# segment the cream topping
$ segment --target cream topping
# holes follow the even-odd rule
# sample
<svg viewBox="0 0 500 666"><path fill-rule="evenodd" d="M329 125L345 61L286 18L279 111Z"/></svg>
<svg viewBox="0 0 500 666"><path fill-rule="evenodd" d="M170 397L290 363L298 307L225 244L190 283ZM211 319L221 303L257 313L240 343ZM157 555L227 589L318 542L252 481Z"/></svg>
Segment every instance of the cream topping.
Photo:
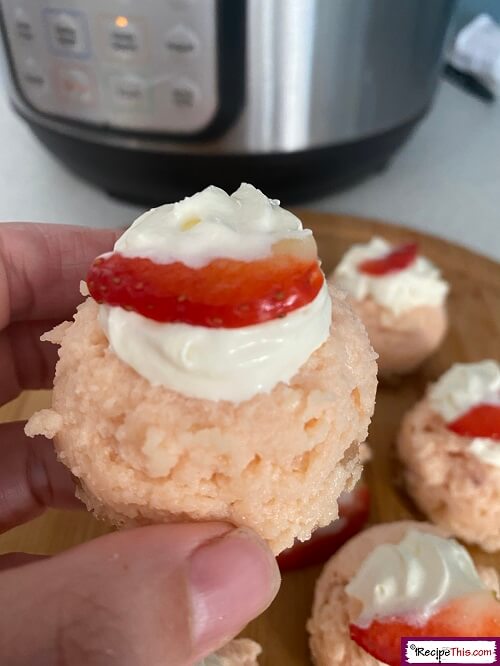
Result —
<svg viewBox="0 0 500 666"><path fill-rule="evenodd" d="M365 260L382 258L392 250L392 246L382 238L374 237L368 244L355 244L346 252L334 272L334 282L341 288L349 293L354 299L359 301L370 298L396 315L399 315L420 306L440 306L444 304L449 288L447 282L442 278L439 270L426 257L418 256L407 268L380 276L373 276L360 272L359 265Z"/></svg>
<svg viewBox="0 0 500 666"><path fill-rule="evenodd" d="M476 437L471 440L469 447L470 452L476 457L486 464L499 468L500 468L500 442L491 438L480 438Z"/></svg>
<svg viewBox="0 0 500 666"><path fill-rule="evenodd" d="M467 364L457 363L444 373L436 383L430 387L428 395L431 408L440 415L446 423L451 423L474 407L482 403L500 405L500 363L493 360L485 360L480 362ZM484 463L500 467L500 442L490 438L470 438L469 451Z"/></svg>
<svg viewBox="0 0 500 666"><path fill-rule="evenodd" d="M179 202L154 208L141 215L115 243L114 250L128 257L147 257L159 263L181 262L193 268L202 267L214 259L222 257L245 261L260 259L270 254L273 245L283 239L302 239L311 237L312 231L303 228L300 220L290 212L280 207L278 200L269 199L259 190L248 184L243 184L230 196L218 187L210 186L198 193Z"/></svg>
<svg viewBox="0 0 500 666"><path fill-rule="evenodd" d="M485 589L472 560L466 549L453 539L448 539L411 529L399 544L384 544L377 546L363 562L357 573L346 587L347 594L362 603L361 614L355 621L358 626L366 627L376 618L411 615L416 616L423 622L439 608L454 599Z"/></svg>
<svg viewBox="0 0 500 666"><path fill-rule="evenodd" d="M250 326L229 329L202 327L179 323L162 324L118 307L100 306L100 321L112 349L120 358L153 384L162 385L194 398L240 402L260 393L270 392L278 382L288 382L316 349L328 338L331 321L331 300L325 283L313 301L281 318Z"/></svg>

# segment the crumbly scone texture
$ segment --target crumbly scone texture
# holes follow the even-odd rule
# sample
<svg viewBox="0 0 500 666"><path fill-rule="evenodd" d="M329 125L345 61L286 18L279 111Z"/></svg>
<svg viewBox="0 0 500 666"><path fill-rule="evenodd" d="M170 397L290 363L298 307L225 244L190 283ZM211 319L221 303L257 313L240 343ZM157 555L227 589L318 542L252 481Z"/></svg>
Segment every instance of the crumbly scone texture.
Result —
<svg viewBox="0 0 500 666"><path fill-rule="evenodd" d="M379 356L378 360L379 376L384 377L405 374L413 371L435 352L440 345L446 333L448 326L448 319L445 306L420 306L399 315L396 315L370 298L359 301L350 298L350 303L365 325L372 345Z"/></svg>
<svg viewBox="0 0 500 666"><path fill-rule="evenodd" d="M408 492L422 511L435 523L449 530L452 534L469 543L481 546L486 552L500 551L500 468L483 462L469 451L470 439L455 434L447 428L441 416L432 410L428 399L424 398L409 411L403 419L397 442L398 455L404 467L404 476Z"/></svg>
<svg viewBox="0 0 500 666"><path fill-rule="evenodd" d="M235 639L219 650L214 654L218 659L220 666L258 666L258 657L262 650L259 644L249 639L242 638L240 639Z"/></svg>
<svg viewBox="0 0 500 666"><path fill-rule="evenodd" d="M364 560L375 547L383 543L399 543L410 528L418 529L441 536L449 536L446 532L428 523L409 521L402 521L373 526L357 535L346 544L329 560L316 584L312 615L307 624L310 637L310 646L314 665L319 666L387 666L370 655L352 640L349 633L349 602L345 587L356 573ZM478 572L486 585L498 595L499 578L494 568L478 567Z"/></svg>
<svg viewBox="0 0 500 666"><path fill-rule="evenodd" d="M361 474L360 443L365 440L374 405L377 372L376 357L362 324L339 292L332 290L333 320L329 339L309 358L289 384L279 383L270 394L261 394L239 404L188 398L163 386L153 386L114 355L99 324L97 304L90 298L79 307L72 324L58 327L45 338L60 345L51 410L44 410L33 416L26 427L27 434L52 436L60 459L80 481L79 495L96 515L121 526L188 520L223 520L252 528L265 539L276 554L293 544L294 537L305 541L316 527L326 525L338 516L337 499L342 491L352 489Z"/></svg>

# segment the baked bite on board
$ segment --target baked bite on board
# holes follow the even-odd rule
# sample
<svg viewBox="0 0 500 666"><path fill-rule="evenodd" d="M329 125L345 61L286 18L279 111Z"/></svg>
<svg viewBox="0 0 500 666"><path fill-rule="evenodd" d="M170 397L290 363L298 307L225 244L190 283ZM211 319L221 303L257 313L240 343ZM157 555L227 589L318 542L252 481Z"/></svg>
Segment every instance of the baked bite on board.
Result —
<svg viewBox="0 0 500 666"><path fill-rule="evenodd" d="M347 292L353 307L365 325L371 342L378 355L379 376L387 377L412 372L439 347L447 331L448 321L445 302L449 287L440 274L439 270L426 258L418 254L418 246L413 243L397 246L391 245L382 238L376 237L366 244L355 244L345 254L331 276L331 282Z"/></svg>
<svg viewBox="0 0 500 666"><path fill-rule="evenodd" d="M368 520L370 512L370 493L367 485L361 479L351 491L342 493L338 500L338 506L339 514L338 518L328 525L315 530L309 540L304 542L296 540L293 546L281 552L277 559L280 570L284 572L323 563L330 557L350 538L359 532L365 525Z"/></svg>
<svg viewBox="0 0 500 666"><path fill-rule="evenodd" d="M300 220L250 185L243 185L231 196L214 186L175 204L168 204L144 213L117 241L113 251L96 259L86 278L90 295L79 307L74 319L46 334L45 339L60 346L51 408L31 417L25 432L53 437L59 458L79 480L79 495L93 512L119 526L186 520L223 520L253 528L276 553L292 545L294 539L307 540L315 527L327 525L338 516L337 499L344 490L350 491L361 475L360 445L365 439L373 410L376 385L376 358L364 328L342 293L326 285L311 230L303 229Z"/></svg>
<svg viewBox="0 0 500 666"><path fill-rule="evenodd" d="M478 545L488 552L500 551L500 364L492 360L486 360L478 363L455 364L428 388L425 397L406 414L403 420L397 443L399 457L404 467L404 476L408 492L421 510L433 521L464 541Z"/></svg>
<svg viewBox="0 0 500 666"><path fill-rule="evenodd" d="M500 603L498 599L498 573L492 568L476 567L465 548L437 527L422 522L402 521L377 525L362 532L348 542L330 559L317 582L311 618L307 624L313 661L316 666L375 666L380 665L399 666L401 657L400 639L405 636L440 637L445 636L496 637L500 635Z"/></svg>

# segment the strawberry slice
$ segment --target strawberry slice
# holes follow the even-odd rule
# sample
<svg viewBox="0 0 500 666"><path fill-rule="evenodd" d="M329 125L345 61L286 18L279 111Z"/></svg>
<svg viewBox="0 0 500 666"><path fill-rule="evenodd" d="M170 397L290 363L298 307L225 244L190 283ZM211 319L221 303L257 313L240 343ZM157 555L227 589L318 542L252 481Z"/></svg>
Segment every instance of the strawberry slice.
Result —
<svg viewBox="0 0 500 666"><path fill-rule="evenodd" d="M466 437L480 437L489 438L500 441L500 405L483 403L475 406L452 422L447 423L447 428L459 435Z"/></svg>
<svg viewBox="0 0 500 666"><path fill-rule="evenodd" d="M317 260L278 252L265 259L251 262L226 259L216 259L201 268L191 268L179 262L167 264L158 264L147 258L130 258L116 253L95 259L86 278L90 293L97 302L132 310L144 316L159 322L180 322L214 328L236 328L280 318L310 302L316 297L325 280Z"/></svg>
<svg viewBox="0 0 500 666"><path fill-rule="evenodd" d="M418 251L418 243L408 243L396 247L385 256L375 259L368 259L362 262L358 266L358 270L363 273L373 276L382 276L394 272L400 271L411 265L416 259Z"/></svg>
<svg viewBox="0 0 500 666"><path fill-rule="evenodd" d="M282 572L300 568L324 562L349 539L361 530L369 517L370 503L369 488L363 484L359 484L349 493L343 493L338 500L339 508L339 518L327 526L316 530L308 541L304 542L296 541L292 547L282 552L277 559L278 564Z"/></svg>
<svg viewBox="0 0 500 666"><path fill-rule="evenodd" d="M483 591L455 599L432 615L423 625L410 618L402 618L390 617L383 620L375 620L366 628L350 624L350 637L369 654L390 666L399 666L401 655L401 638L406 637L416 638L421 637L489 637L498 638L500 634L500 604L489 591Z"/></svg>

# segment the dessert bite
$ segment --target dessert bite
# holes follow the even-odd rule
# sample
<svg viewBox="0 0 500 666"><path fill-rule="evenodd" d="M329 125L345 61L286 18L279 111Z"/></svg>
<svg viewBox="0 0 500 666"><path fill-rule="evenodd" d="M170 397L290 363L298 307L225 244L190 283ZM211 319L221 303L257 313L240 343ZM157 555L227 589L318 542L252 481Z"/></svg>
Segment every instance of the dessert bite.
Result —
<svg viewBox="0 0 500 666"><path fill-rule="evenodd" d="M214 186L179 202L145 212L117 241L113 251L95 259L86 278L90 295L79 307L73 322L63 323L44 337L60 346L51 408L31 417L25 432L53 437L59 458L79 480L79 496L95 514L121 526L185 520L223 520L253 528L276 553L292 545L294 539L306 540L314 529L328 524L338 516L337 498L355 485L361 472L360 451L373 410L376 385L376 359L363 326L339 291L326 287L311 230L304 229L299 219L250 185L243 185L230 196Z"/></svg>
<svg viewBox="0 0 500 666"><path fill-rule="evenodd" d="M308 541L302 542L297 540L292 547L285 550L278 556L277 560L279 567L282 572L323 563L347 541L361 530L368 520L370 511L370 493L367 485L361 481L350 491L342 493L338 500L339 517L329 525L319 528L312 533L311 537Z"/></svg>
<svg viewBox="0 0 500 666"><path fill-rule="evenodd" d="M434 384L429 387L425 397L404 416L397 442L398 454L404 468L404 475L408 492L422 511L435 523L442 526L461 539L480 546L491 553L500 549L500 364L492 360L487 360L477 363L455 364Z"/></svg>
<svg viewBox="0 0 500 666"><path fill-rule="evenodd" d="M498 637L500 633L500 607L497 572L493 568L476 567L465 548L438 528L425 523L403 521L375 526L359 534L342 547L329 561L317 582L312 614L307 626L314 663L318 666L373 666L380 665L399 666L401 657L401 637Z"/></svg>
<svg viewBox="0 0 500 666"><path fill-rule="evenodd" d="M379 374L385 377L412 372L440 346L447 329L448 321L445 303L449 287L440 274L439 270L426 258L418 254L418 247L415 243L393 246L383 239L375 237L369 243L353 245L345 254L330 278L334 284L348 293L352 306L366 326L371 343L379 356L378 360Z"/></svg>

